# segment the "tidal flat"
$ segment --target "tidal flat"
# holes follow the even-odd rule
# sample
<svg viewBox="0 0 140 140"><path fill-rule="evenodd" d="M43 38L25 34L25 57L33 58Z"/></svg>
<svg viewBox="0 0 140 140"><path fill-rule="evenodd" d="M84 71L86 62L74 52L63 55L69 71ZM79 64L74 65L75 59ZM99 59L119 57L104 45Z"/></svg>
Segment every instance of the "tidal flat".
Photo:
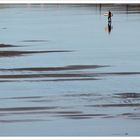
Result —
<svg viewBox="0 0 140 140"><path fill-rule="evenodd" d="M140 119L140 40L140 4L48 4L1 4L0 9L0 85L0 136L140 136L140 127L139 123ZM113 15L111 24L108 24L108 19L104 14L110 9Z"/></svg>

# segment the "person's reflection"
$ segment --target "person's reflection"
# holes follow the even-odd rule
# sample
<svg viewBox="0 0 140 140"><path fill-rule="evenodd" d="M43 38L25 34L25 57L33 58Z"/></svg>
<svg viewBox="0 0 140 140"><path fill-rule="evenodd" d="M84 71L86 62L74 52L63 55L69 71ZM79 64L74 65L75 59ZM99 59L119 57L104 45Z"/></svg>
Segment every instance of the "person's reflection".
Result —
<svg viewBox="0 0 140 140"><path fill-rule="evenodd" d="M110 34L112 29L113 29L113 27L111 21L108 21L108 25L105 27L105 31L109 33L107 34Z"/></svg>
<svg viewBox="0 0 140 140"><path fill-rule="evenodd" d="M112 27L111 25L111 22L108 22L108 32L110 35Z"/></svg>

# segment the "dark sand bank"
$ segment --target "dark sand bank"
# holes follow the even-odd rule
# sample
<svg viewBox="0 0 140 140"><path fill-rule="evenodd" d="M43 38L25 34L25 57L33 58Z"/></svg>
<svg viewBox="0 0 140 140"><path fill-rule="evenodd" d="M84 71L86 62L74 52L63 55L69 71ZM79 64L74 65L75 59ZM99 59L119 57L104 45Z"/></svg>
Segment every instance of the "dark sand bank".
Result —
<svg viewBox="0 0 140 140"><path fill-rule="evenodd" d="M48 120L38 119L15 119L11 120L0 120L0 123L20 123L27 122L25 123L30 122L37 122L35 121L39 122L42 121L46 121Z"/></svg>
<svg viewBox="0 0 140 140"><path fill-rule="evenodd" d="M0 99L35 99L44 98L46 96L24 96L22 97L13 97L1 98Z"/></svg>
<svg viewBox="0 0 140 140"><path fill-rule="evenodd" d="M86 74L18 74L14 75L0 75L0 78L5 79L9 78L7 79L14 78L44 78L47 77L45 78L56 77L63 77L61 78L66 77L92 77L90 75Z"/></svg>
<svg viewBox="0 0 140 140"><path fill-rule="evenodd" d="M0 48L4 48L11 47L20 47L17 45L5 44L0 44Z"/></svg>
<svg viewBox="0 0 140 140"><path fill-rule="evenodd" d="M69 66L57 67L37 67L23 68L19 68L5 69L0 69L0 71L57 71L72 70L79 70L90 69L94 69L104 67L109 67L106 65L67 65Z"/></svg>
<svg viewBox="0 0 140 140"><path fill-rule="evenodd" d="M43 78L47 77L45 78L49 77L48 78L52 77L56 78L54 77L63 77L61 78L66 77L96 77L111 76L118 76L116 75L120 76L135 75L140 75L140 72L126 72L110 73L90 73L84 72L86 73L82 72L84 73L66 73L56 74L58 73L52 74L15 74L9 75L11 74L4 75L0 75L0 78L5 79L10 78L8 79L13 78L41 78L45 77Z"/></svg>
<svg viewBox="0 0 140 140"><path fill-rule="evenodd" d="M137 99L135 98L140 98L140 93L136 93L130 92L131 93L127 92L129 93L117 93L116 94L115 93L116 97L120 98L124 98L125 99L129 98L134 99L132 98Z"/></svg>
<svg viewBox="0 0 140 140"><path fill-rule="evenodd" d="M48 42L48 40L24 40L21 42Z"/></svg>
<svg viewBox="0 0 140 140"><path fill-rule="evenodd" d="M136 103L138 104L132 104L134 103L126 104L128 103L124 104L107 104L93 105L87 105L90 107L140 107L140 104Z"/></svg>
<svg viewBox="0 0 140 140"><path fill-rule="evenodd" d="M96 78L74 78L70 79L66 78L64 79L60 78L62 79L57 78L58 79L41 80L40 79L36 80L32 80L34 79L30 80L12 80L14 79L8 80L0 80L1 83L5 82L3 83L9 82L7 83L12 82L32 82L30 83L35 82L64 82L77 81L89 81L100 80L102 79Z"/></svg>
<svg viewBox="0 0 140 140"><path fill-rule="evenodd" d="M117 118L135 120L139 120L140 118L140 114L134 113L127 113L114 115L104 114L67 114L69 113L59 114L58 112L58 114L54 112L27 112L25 113L14 113L8 114L13 116L16 115L30 115L28 116L33 115L45 115L49 114L45 120L45 118L43 119L10 119L12 120L8 119L9 120L5 119L0 119L0 123L16 123L29 122L33 122L48 121L46 122L51 121L49 117L49 115L53 118L62 119L66 119L70 120L72 119L76 120L87 119L85 120L91 119L95 119L97 118L104 119ZM6 117L8 115L7 113Z"/></svg>
<svg viewBox="0 0 140 140"><path fill-rule="evenodd" d="M38 110L46 110L51 109L55 109L58 107L16 107L14 108L0 108L0 111L25 111Z"/></svg>
<svg viewBox="0 0 140 140"><path fill-rule="evenodd" d="M140 72L109 72L105 73L94 73L98 76L124 76L127 75L125 76L130 75L139 75L140 73Z"/></svg>
<svg viewBox="0 0 140 140"><path fill-rule="evenodd" d="M73 94L60 95L62 96L58 95L57 98L55 95L41 96L29 96L13 97L1 98L0 100L8 100L12 100L15 102L22 100L19 102L30 102L34 103L35 106L21 107L10 107L0 108L0 124L1 123L22 122L22 118L17 120L13 119L2 119L1 117L11 116L21 116L25 115L26 117L31 115L35 116L31 119L27 119L29 122L33 120L37 122L42 121L50 121L56 118L59 120L60 119L64 118L69 120L74 119L74 120L87 119L94 119L98 118L102 119L119 118L124 119L139 120L140 118L140 113L136 112L132 112L127 110L125 112L121 112L121 108L129 108L138 109L140 106L140 104L134 100L133 99L131 103L125 102L123 98L120 98L120 100L113 100L118 97L114 96L111 96L115 94L113 94L103 95L105 94L89 93L85 93L81 94ZM74 102L78 100L82 102L81 103L79 102L76 107L69 103L66 107L64 104L60 104L56 106L52 106L52 103L57 101L59 99L60 103L62 100L62 102L66 100L67 102L68 103L72 101ZM114 107L120 109L120 112L110 112L110 109ZM127 93L116 93L116 95L131 94L140 94L138 93L133 93L129 92ZM45 119L44 117L36 118L39 116L38 115L45 115ZM101 112L103 113L98 113L100 112L96 111L100 109L105 111ZM104 103L105 101L107 102L103 104L99 103L101 99ZM93 107L96 108L91 111L88 110L91 108ZM37 104L41 104L46 106L37 106ZM85 105L84 101L87 101L87 105ZM94 102L94 106L90 104ZM109 104L108 103L108 102L113 102ZM47 103L46 105L42 103ZM50 104L48 107L48 103ZM83 108L82 110L80 109ZM25 121L26 123L26 118Z"/></svg>
<svg viewBox="0 0 140 140"><path fill-rule="evenodd" d="M0 57L13 57L27 55L32 54L45 53L56 53L69 52L74 52L70 50L53 50L51 51L0 51Z"/></svg>

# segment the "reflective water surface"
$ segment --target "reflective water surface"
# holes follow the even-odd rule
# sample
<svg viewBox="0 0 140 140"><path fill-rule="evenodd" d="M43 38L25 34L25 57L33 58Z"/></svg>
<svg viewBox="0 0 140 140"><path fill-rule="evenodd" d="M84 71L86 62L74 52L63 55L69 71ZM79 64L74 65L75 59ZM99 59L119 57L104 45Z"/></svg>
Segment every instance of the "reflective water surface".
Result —
<svg viewBox="0 0 140 140"><path fill-rule="evenodd" d="M140 127L139 123L140 119L140 47L139 43L140 29L140 5L83 5L46 5L42 4L38 5L29 4L23 5L14 5L0 5L0 95L0 136L139 136L140 132ZM112 22L108 24L107 17L103 14L109 10L113 12Z"/></svg>

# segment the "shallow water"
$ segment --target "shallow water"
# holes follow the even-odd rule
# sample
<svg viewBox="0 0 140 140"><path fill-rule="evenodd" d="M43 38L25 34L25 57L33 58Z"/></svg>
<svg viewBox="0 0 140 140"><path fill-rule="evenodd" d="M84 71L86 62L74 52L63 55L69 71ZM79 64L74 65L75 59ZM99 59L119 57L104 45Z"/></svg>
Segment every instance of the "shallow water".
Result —
<svg viewBox="0 0 140 140"><path fill-rule="evenodd" d="M0 136L139 136L140 132L140 127L139 123L140 119L140 66L139 62L140 58L139 38L140 34L140 5L69 5L28 5L0 5L0 35L0 94ZM110 27L107 22L107 17L102 15L109 9L113 12L112 23Z"/></svg>

